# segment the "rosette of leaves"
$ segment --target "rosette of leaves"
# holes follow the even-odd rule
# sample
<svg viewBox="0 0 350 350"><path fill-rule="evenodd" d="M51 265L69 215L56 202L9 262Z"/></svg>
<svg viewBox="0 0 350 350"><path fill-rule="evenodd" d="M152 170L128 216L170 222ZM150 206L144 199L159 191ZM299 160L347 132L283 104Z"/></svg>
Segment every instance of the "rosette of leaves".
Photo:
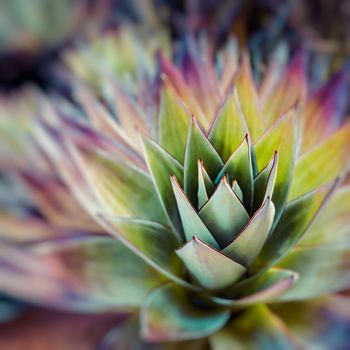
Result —
<svg viewBox="0 0 350 350"><path fill-rule="evenodd" d="M77 111L68 117L46 118L35 128L35 136L74 196L104 230L113 236L80 233L67 238L30 243L23 247L7 247L1 256L8 266L18 266L19 257L25 262L12 278L2 269L2 290L38 303L73 310L95 312L139 309L140 322L130 321L104 339L104 345L137 349L147 346L158 349L185 348L222 350L235 348L295 348L319 341L315 335L319 328L317 317L318 303L325 305L318 297L347 288L350 282L348 237L349 231L348 213L349 187L341 185L341 177L348 170L349 126L341 123L341 92L344 88L344 74L340 73L316 94L308 97L302 57L299 53L277 82L267 78L258 91L251 77L249 59L245 55L226 93L212 66L203 70L197 61L187 67L186 75L160 55L162 78L159 111L155 120L147 116L130 97L116 88L116 105L107 108L84 91L76 91L91 124ZM293 320L295 306L301 304L313 321L306 328L304 319ZM19 289L15 281L36 281L46 288L32 288L28 294ZM133 336L140 324L140 337Z"/></svg>

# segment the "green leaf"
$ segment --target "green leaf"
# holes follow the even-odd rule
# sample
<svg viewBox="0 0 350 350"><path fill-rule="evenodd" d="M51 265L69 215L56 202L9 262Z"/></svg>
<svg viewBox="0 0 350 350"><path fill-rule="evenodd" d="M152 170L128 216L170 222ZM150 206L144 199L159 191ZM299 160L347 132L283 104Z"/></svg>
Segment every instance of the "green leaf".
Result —
<svg viewBox="0 0 350 350"><path fill-rule="evenodd" d="M198 208L200 209L207 201L215 189L215 187L212 181L203 166L203 163L200 159L198 162Z"/></svg>
<svg viewBox="0 0 350 350"><path fill-rule="evenodd" d="M242 231L222 252L244 266L249 266L260 252L264 245L272 226L274 215L274 206L269 197L265 201L262 206L254 215Z"/></svg>
<svg viewBox="0 0 350 350"><path fill-rule="evenodd" d="M113 158L107 154L97 153L97 152L80 149L78 151L84 165L82 169L85 173L92 189L100 200L101 204L105 210L114 215L136 217L157 221L163 223L168 223L165 213L157 196L151 179L147 174L135 167L117 158Z"/></svg>
<svg viewBox="0 0 350 350"><path fill-rule="evenodd" d="M151 140L144 138L143 140L145 155L149 169L152 175L155 186L160 199L167 213L170 220L177 232L182 232L181 222L175 204L175 198L172 190L172 186L170 180L170 176L171 174L175 175L182 185L183 173L183 167L179 162L163 149ZM139 204L146 210L153 210L152 206L145 209L145 203L141 202ZM127 186L134 191L134 188L127 182Z"/></svg>
<svg viewBox="0 0 350 350"><path fill-rule="evenodd" d="M187 287L190 285L182 279L183 273L183 268L181 262L175 253L175 249L180 245L179 239L171 229L158 223L148 221L115 217L99 213L98 219L102 226L109 232L117 237L131 250L167 278L173 281L181 284Z"/></svg>
<svg viewBox="0 0 350 350"><path fill-rule="evenodd" d="M193 205L197 207L198 174L198 161L201 160L210 178L215 179L222 167L223 163L220 157L216 151L202 131L194 118L192 118L186 148L184 166L184 186L185 192Z"/></svg>
<svg viewBox="0 0 350 350"><path fill-rule="evenodd" d="M300 241L300 244L315 244L328 243L345 242L349 240L350 230L350 185L339 188L336 189L322 210L322 215L317 216Z"/></svg>
<svg viewBox="0 0 350 350"><path fill-rule="evenodd" d="M216 189L213 195L209 200L202 208L199 212L199 216L203 221L221 247L226 246L231 243L234 238L243 228L249 220L249 216L239 199L228 184L226 177L224 177Z"/></svg>
<svg viewBox="0 0 350 350"><path fill-rule="evenodd" d="M264 305L258 305L248 309L236 317L223 329L210 337L210 342L213 350L247 350L291 350L300 349L299 344L291 336L287 328L279 318L275 315Z"/></svg>
<svg viewBox="0 0 350 350"><path fill-rule="evenodd" d="M223 176L227 175L230 182L236 180L242 190L244 194L244 203L247 208L251 208L253 196L253 173L250 148L250 142L247 134L246 136L236 150L235 150L227 161L214 182L218 184Z"/></svg>
<svg viewBox="0 0 350 350"><path fill-rule="evenodd" d="M339 244L328 244L304 246L300 246L295 248L277 264L280 268L290 269L299 273L300 277L298 282L286 293L279 299L284 301L299 300L313 298L325 294L340 291L350 287L350 271L349 267L350 255L350 249L349 244L341 243Z"/></svg>
<svg viewBox="0 0 350 350"><path fill-rule="evenodd" d="M278 154L279 153L275 152L272 159L264 169L257 176L254 181L254 211L258 209L266 199L268 197L272 198L273 193L277 175L278 163Z"/></svg>
<svg viewBox="0 0 350 350"><path fill-rule="evenodd" d="M181 248L175 251L182 260L194 279L202 286L207 289L214 290L222 289L231 285L243 276L246 271L245 267L236 262L204 243L195 236L194 235L193 239Z"/></svg>
<svg viewBox="0 0 350 350"><path fill-rule="evenodd" d="M292 177L295 153L297 132L297 117L296 119L297 111L295 107L285 115L279 119L277 123L272 126L257 143L255 147L258 168L260 172L269 162L275 151L278 151L279 157L277 175L272 198L276 210L275 221L278 221L287 198Z"/></svg>
<svg viewBox="0 0 350 350"><path fill-rule="evenodd" d="M16 281L18 290L11 289L12 295L16 295L24 300L32 301L37 289L43 291L54 300L51 305L62 303L64 308L69 310L94 311L109 310L117 308L122 310L136 307L140 305L151 290L165 282L165 278L122 244L119 240L110 237L94 236L85 236L81 236L53 239L31 244L22 248L22 253L26 250L30 255L31 261L26 262L27 274L22 276L14 276L13 271L8 282ZM37 279L39 273L30 267L35 261L43 267L48 266L44 280L39 283ZM60 296L47 287L53 282L60 285L64 293ZM1 285L0 289L6 292L6 281L4 271L2 268L0 274ZM16 262L17 266L16 270L22 269L23 259L17 257ZM23 288L30 280L32 284L30 288ZM42 298L37 302L41 303L46 299Z"/></svg>
<svg viewBox="0 0 350 350"><path fill-rule="evenodd" d="M285 70L276 80L277 80L270 91L262 98L262 114L264 118L265 124L268 128L271 125L292 106L298 102L302 105L304 104L307 96L307 85L306 80L307 76L305 66L305 56L304 52L298 52Z"/></svg>
<svg viewBox="0 0 350 350"><path fill-rule="evenodd" d="M257 92L256 86L252 77L252 73L250 63L249 56L246 52L242 57L242 62L235 79L235 86L237 90L237 94L239 99L240 107L249 130L249 132L254 142L262 135L265 129L263 121L259 98Z"/></svg>
<svg viewBox="0 0 350 350"><path fill-rule="evenodd" d="M236 180L234 180L232 184L232 189L233 191L243 204L243 193L241 189Z"/></svg>
<svg viewBox="0 0 350 350"><path fill-rule="evenodd" d="M235 309L240 309L255 304L273 302L278 297L287 292L298 280L298 274L293 271L275 268L270 269L244 280L226 292L223 297L213 297L211 300L219 305L231 307Z"/></svg>
<svg viewBox="0 0 350 350"><path fill-rule="evenodd" d="M159 144L172 155L182 164L184 160L185 149L187 137L190 121L190 117L178 100L171 87L166 84L164 84L161 94L161 98L159 116Z"/></svg>
<svg viewBox="0 0 350 350"><path fill-rule="evenodd" d="M278 224L271 234L256 262L256 266L262 267L272 263L278 259L296 244L305 232L312 222L327 198L334 189L336 184L332 183L317 190L309 193L287 204Z"/></svg>
<svg viewBox="0 0 350 350"><path fill-rule="evenodd" d="M196 212L187 198L185 194L178 183L176 177L172 176L171 181L177 205L179 211L184 232L187 240L191 240L194 235L196 235L205 242L209 244L214 247L219 248L218 244L213 236Z"/></svg>
<svg viewBox="0 0 350 350"><path fill-rule="evenodd" d="M227 96L219 112L214 120L209 133L209 139L218 152L222 159L226 161L237 147L239 146L242 140L248 132L248 130L243 116L239 108L237 100L237 93L235 90Z"/></svg>
<svg viewBox="0 0 350 350"><path fill-rule="evenodd" d="M197 306L191 301L189 296L185 290L173 284L168 284L156 290L148 297L141 310L141 335L146 341L155 342L167 342L201 338L205 337L223 327L230 317L230 313L221 309L205 309Z"/></svg>
<svg viewBox="0 0 350 350"><path fill-rule="evenodd" d="M301 195L313 190L328 182L333 180L343 174L346 170L346 166L349 160L349 151L350 125L349 123L332 135L314 147L300 157L296 162L289 199L290 200L294 199Z"/></svg>

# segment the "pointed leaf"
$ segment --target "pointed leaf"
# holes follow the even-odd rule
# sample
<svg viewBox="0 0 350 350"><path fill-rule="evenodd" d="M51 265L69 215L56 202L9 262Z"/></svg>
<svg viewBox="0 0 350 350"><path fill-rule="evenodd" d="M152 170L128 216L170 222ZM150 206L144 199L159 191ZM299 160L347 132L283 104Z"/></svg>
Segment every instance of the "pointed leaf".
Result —
<svg viewBox="0 0 350 350"><path fill-rule="evenodd" d="M349 156L350 123L349 122L335 133L311 149L300 157L296 162L291 189L290 191L289 200L292 200L305 193L311 191L328 182L333 180L346 171L346 168L349 162L350 157Z"/></svg>
<svg viewBox="0 0 350 350"><path fill-rule="evenodd" d="M263 266L277 260L297 243L308 228L333 190L336 184L332 183L317 190L309 193L287 204L278 224L273 231L270 236L257 260L256 265L263 264Z"/></svg>
<svg viewBox="0 0 350 350"><path fill-rule="evenodd" d="M115 82L113 82L111 88L111 106L115 108L115 111L119 119L121 126L122 130L126 131L126 135L132 135L139 144L139 139L136 131L140 131L144 134L148 135L149 131L149 128L146 122L146 117L140 107L122 87Z"/></svg>
<svg viewBox="0 0 350 350"><path fill-rule="evenodd" d="M235 81L235 87L236 87L240 105L243 115L248 127L251 136L254 143L262 135L265 129L263 121L259 98L257 92L255 84L253 79L252 74L248 52L243 55L242 62L237 74Z"/></svg>
<svg viewBox="0 0 350 350"><path fill-rule="evenodd" d="M209 139L218 152L222 159L226 161L237 147L239 146L248 131L243 115L239 109L237 93L236 90L227 96L219 112L214 120L209 133Z"/></svg>
<svg viewBox="0 0 350 350"><path fill-rule="evenodd" d="M151 140L144 138L143 140L145 155L149 169L152 175L153 179L158 195L161 200L170 220L174 227L178 232L182 232L180 219L175 204L175 198L172 190L172 186L170 180L170 175L173 174L182 184L183 174L183 168L181 164L163 149ZM152 210L152 206L148 209ZM139 203L144 206L144 203ZM129 188L130 184L128 184Z"/></svg>
<svg viewBox="0 0 350 350"><path fill-rule="evenodd" d="M247 223L249 220L249 216L239 199L229 185L225 177L221 181L213 195L210 199L199 212L200 217L209 229L212 234L222 247L226 246L231 243L234 238Z"/></svg>
<svg viewBox="0 0 350 350"><path fill-rule="evenodd" d="M227 298L220 297L220 298L214 296L213 301L219 305L232 307L238 309L244 306L245 307L255 304L273 302L278 297L287 292L298 280L298 274L293 271L275 268L270 268L270 269L246 279L239 283L230 290L229 290L223 295Z"/></svg>
<svg viewBox="0 0 350 350"><path fill-rule="evenodd" d="M22 171L18 174L25 185L29 190L35 202L35 204L40 210L41 214L46 220L45 224L48 226L48 222L57 228L81 230L92 232L100 232L100 229L83 208L79 204L64 183L58 178L56 174L40 173L29 169ZM5 222L3 222L2 228L5 229ZM27 239L31 239L30 238L27 232ZM62 163L61 168L65 167ZM19 218L16 223L19 224ZM9 219L8 214L6 219Z"/></svg>
<svg viewBox="0 0 350 350"><path fill-rule="evenodd" d="M290 64L287 68L282 77L275 86L273 90L263 102L263 114L265 123L267 127L271 126L275 121L296 103L300 101L301 105L303 104L306 97L307 91L305 67L305 58L303 52L298 52L295 56Z"/></svg>
<svg viewBox="0 0 350 350"><path fill-rule="evenodd" d="M345 242L349 240L350 230L350 186L348 185L337 189L336 189L322 210L322 213L316 217L314 221L305 233L300 242L300 244L317 244L326 243Z"/></svg>
<svg viewBox="0 0 350 350"><path fill-rule="evenodd" d="M165 282L163 277L140 258L124 246L121 242L114 238L99 236L80 236L75 237L59 238L31 244L22 249L21 254L28 253L30 258L23 267L23 258L12 254L17 259L12 259L13 267L7 279L4 268L0 269L0 289L27 301L43 303L46 298L54 299L48 304L54 306L60 305L66 309L96 312L103 310L110 310L114 308L127 309L140 305L151 290ZM61 287L64 292L61 296L48 288L53 282ZM34 300L38 291L47 293L47 297L41 297L38 301ZM25 265L26 274L14 276L14 271L21 271ZM38 263L41 269L46 269L45 276L36 268L31 266ZM28 288L23 289L23 285L27 284ZM38 277L46 279L40 281ZM3 256L0 251L0 260Z"/></svg>
<svg viewBox="0 0 350 350"><path fill-rule="evenodd" d="M203 162L199 160L198 163L198 208L200 209L207 201L215 189L215 187L212 181L203 166Z"/></svg>
<svg viewBox="0 0 350 350"><path fill-rule="evenodd" d="M76 89L76 97L86 112L86 113L91 120L93 126L99 131L117 141L124 146L126 145L130 148L140 150L140 144L138 141L138 137L136 133L136 123L131 122L132 118L129 114L130 111L124 109L125 105L123 100L117 99L117 104L122 110L124 116L127 112L128 118L123 118L123 120L128 120L128 125L120 126L107 109L100 101L96 99L94 94L85 87L80 84Z"/></svg>
<svg viewBox="0 0 350 350"><path fill-rule="evenodd" d="M183 75L182 75L174 64L160 53L158 56L160 67L162 71L168 78L169 82L181 100L185 103L188 108L200 121L205 127L208 124L207 119L188 85L184 79Z"/></svg>
<svg viewBox="0 0 350 350"><path fill-rule="evenodd" d="M181 340L203 338L213 333L222 327L229 319L230 313L219 309L207 309L201 308L195 305L183 289L173 284L169 284L154 291L148 298L144 304L141 311L141 335L145 340L153 342L179 341Z"/></svg>
<svg viewBox="0 0 350 350"><path fill-rule="evenodd" d="M151 179L148 175L137 168L119 159L110 157L109 155L97 153L93 151L80 150L80 156L84 164L82 169L86 174L91 187L100 201L105 210L114 215L127 216L134 216L164 223L168 222L163 209L154 189Z"/></svg>
<svg viewBox="0 0 350 350"><path fill-rule="evenodd" d="M287 198L290 186L290 182L292 178L296 145L297 129L296 131L297 112L296 108L291 110L284 116L269 130L264 135L257 143L255 147L257 162L259 171L265 167L273 155L276 150L278 152L279 158L276 181L272 198L276 210L275 221L278 221Z"/></svg>
<svg viewBox="0 0 350 350"><path fill-rule="evenodd" d="M178 255L182 260L193 278L202 286L207 289L215 290L222 289L231 285L244 275L246 271L245 267L224 255L201 241L194 235L194 238L184 246L176 251Z"/></svg>
<svg viewBox="0 0 350 350"><path fill-rule="evenodd" d="M181 262L175 253L175 249L180 245L179 240L175 234L171 229L157 223L143 220L131 219L115 217L99 213L98 216L99 221L106 230L117 237L130 249L143 259L147 263L166 277L185 286L189 286L182 278L183 271Z"/></svg>
<svg viewBox="0 0 350 350"><path fill-rule="evenodd" d="M187 240L191 240L194 235L196 235L205 242L209 244L214 247L219 248L219 246L215 239L212 235L195 210L187 198L185 194L178 183L176 178L172 175L171 182L173 187L173 191L176 199L177 206L179 211L184 232Z"/></svg>
<svg viewBox="0 0 350 350"><path fill-rule="evenodd" d="M326 137L340 126L346 111L347 100L346 71L341 71L337 73L311 97L306 106L304 127L303 134L303 149L304 151L316 144L321 140Z"/></svg>
<svg viewBox="0 0 350 350"><path fill-rule="evenodd" d="M181 163L183 163L184 158L186 141L190 122L190 117L178 100L170 86L166 82L162 88L159 116L159 144Z"/></svg>
<svg viewBox="0 0 350 350"><path fill-rule="evenodd" d="M268 236L273 223L274 213L274 206L269 197L268 197L262 206L254 215L243 230L222 252L244 266L249 266L260 252Z"/></svg>
<svg viewBox="0 0 350 350"><path fill-rule="evenodd" d="M258 174L254 181L254 211L257 210L266 199L268 197L272 198L273 193L277 175L278 165L278 154L279 153L275 152L273 157L266 167Z"/></svg>
<svg viewBox="0 0 350 350"><path fill-rule="evenodd" d="M241 189L236 180L234 180L232 184L232 189L233 191L243 204L243 193Z"/></svg>
<svg viewBox="0 0 350 350"><path fill-rule="evenodd" d="M186 195L188 196L192 204L196 207L197 205L198 175L197 173L198 169L198 161L201 160L210 178L214 179L217 175L224 164L216 151L202 131L194 118L192 119L188 137L185 155L184 168L184 187Z"/></svg>
<svg viewBox="0 0 350 350"><path fill-rule="evenodd" d="M299 273L300 277L298 282L285 294L279 299L285 301L307 299L312 298L329 293L337 292L350 287L350 271L349 267L350 255L350 249L349 244L340 243L342 244L327 244L304 246L300 246L295 248L284 258L278 263L278 267L290 269Z"/></svg>
<svg viewBox="0 0 350 350"><path fill-rule="evenodd" d="M244 194L244 203L247 208L251 208L251 205L253 197L253 173L249 139L247 135L246 136L236 150L235 150L227 161L214 182L218 184L223 176L227 175L230 182L231 181L236 180L242 190Z"/></svg>

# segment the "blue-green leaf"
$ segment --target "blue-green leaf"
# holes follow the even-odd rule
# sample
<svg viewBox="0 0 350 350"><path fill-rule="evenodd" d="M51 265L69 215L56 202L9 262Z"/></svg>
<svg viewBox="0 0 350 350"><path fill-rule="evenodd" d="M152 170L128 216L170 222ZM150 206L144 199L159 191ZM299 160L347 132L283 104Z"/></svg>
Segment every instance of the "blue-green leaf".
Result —
<svg viewBox="0 0 350 350"><path fill-rule="evenodd" d="M222 289L231 285L244 275L246 268L228 257L199 240L195 235L194 238L184 246L176 251L178 255L184 263L194 279L202 286L207 289L216 290Z"/></svg>
<svg viewBox="0 0 350 350"><path fill-rule="evenodd" d="M221 181L213 195L209 200L202 208L199 212L199 215L214 237L221 247L224 247L231 243L234 238L243 228L249 220L249 216L241 202L227 182L226 176Z"/></svg>

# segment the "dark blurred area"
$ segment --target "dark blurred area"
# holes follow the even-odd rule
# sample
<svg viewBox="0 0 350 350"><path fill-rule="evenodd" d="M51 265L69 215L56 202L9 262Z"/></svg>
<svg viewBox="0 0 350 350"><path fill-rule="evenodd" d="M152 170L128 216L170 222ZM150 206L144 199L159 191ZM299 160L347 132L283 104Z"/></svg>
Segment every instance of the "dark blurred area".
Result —
<svg viewBox="0 0 350 350"><path fill-rule="evenodd" d="M65 0L59 3L42 0L34 0L27 2L19 0L4 0L0 5L0 29L2 33L0 37L0 89L6 91L18 88L24 84L32 83L45 89L55 89L61 86L52 76L52 67L58 63L62 49L85 37L107 28L116 27L125 22L140 22L152 29L160 26L169 30L173 38L181 38L189 33L196 35L205 32L217 46L223 45L228 37L234 35L242 46L247 46L251 51L256 65L264 63L278 44L282 42L289 47L291 52L301 47L308 48L317 68L318 80L323 81L334 71L344 64L350 50L349 28L350 16L350 2L346 0L333 1L329 0L310 0L306 1L286 0L213 1L185 0L149 0L145 1L107 0L100 1L86 0L75 1Z"/></svg>

